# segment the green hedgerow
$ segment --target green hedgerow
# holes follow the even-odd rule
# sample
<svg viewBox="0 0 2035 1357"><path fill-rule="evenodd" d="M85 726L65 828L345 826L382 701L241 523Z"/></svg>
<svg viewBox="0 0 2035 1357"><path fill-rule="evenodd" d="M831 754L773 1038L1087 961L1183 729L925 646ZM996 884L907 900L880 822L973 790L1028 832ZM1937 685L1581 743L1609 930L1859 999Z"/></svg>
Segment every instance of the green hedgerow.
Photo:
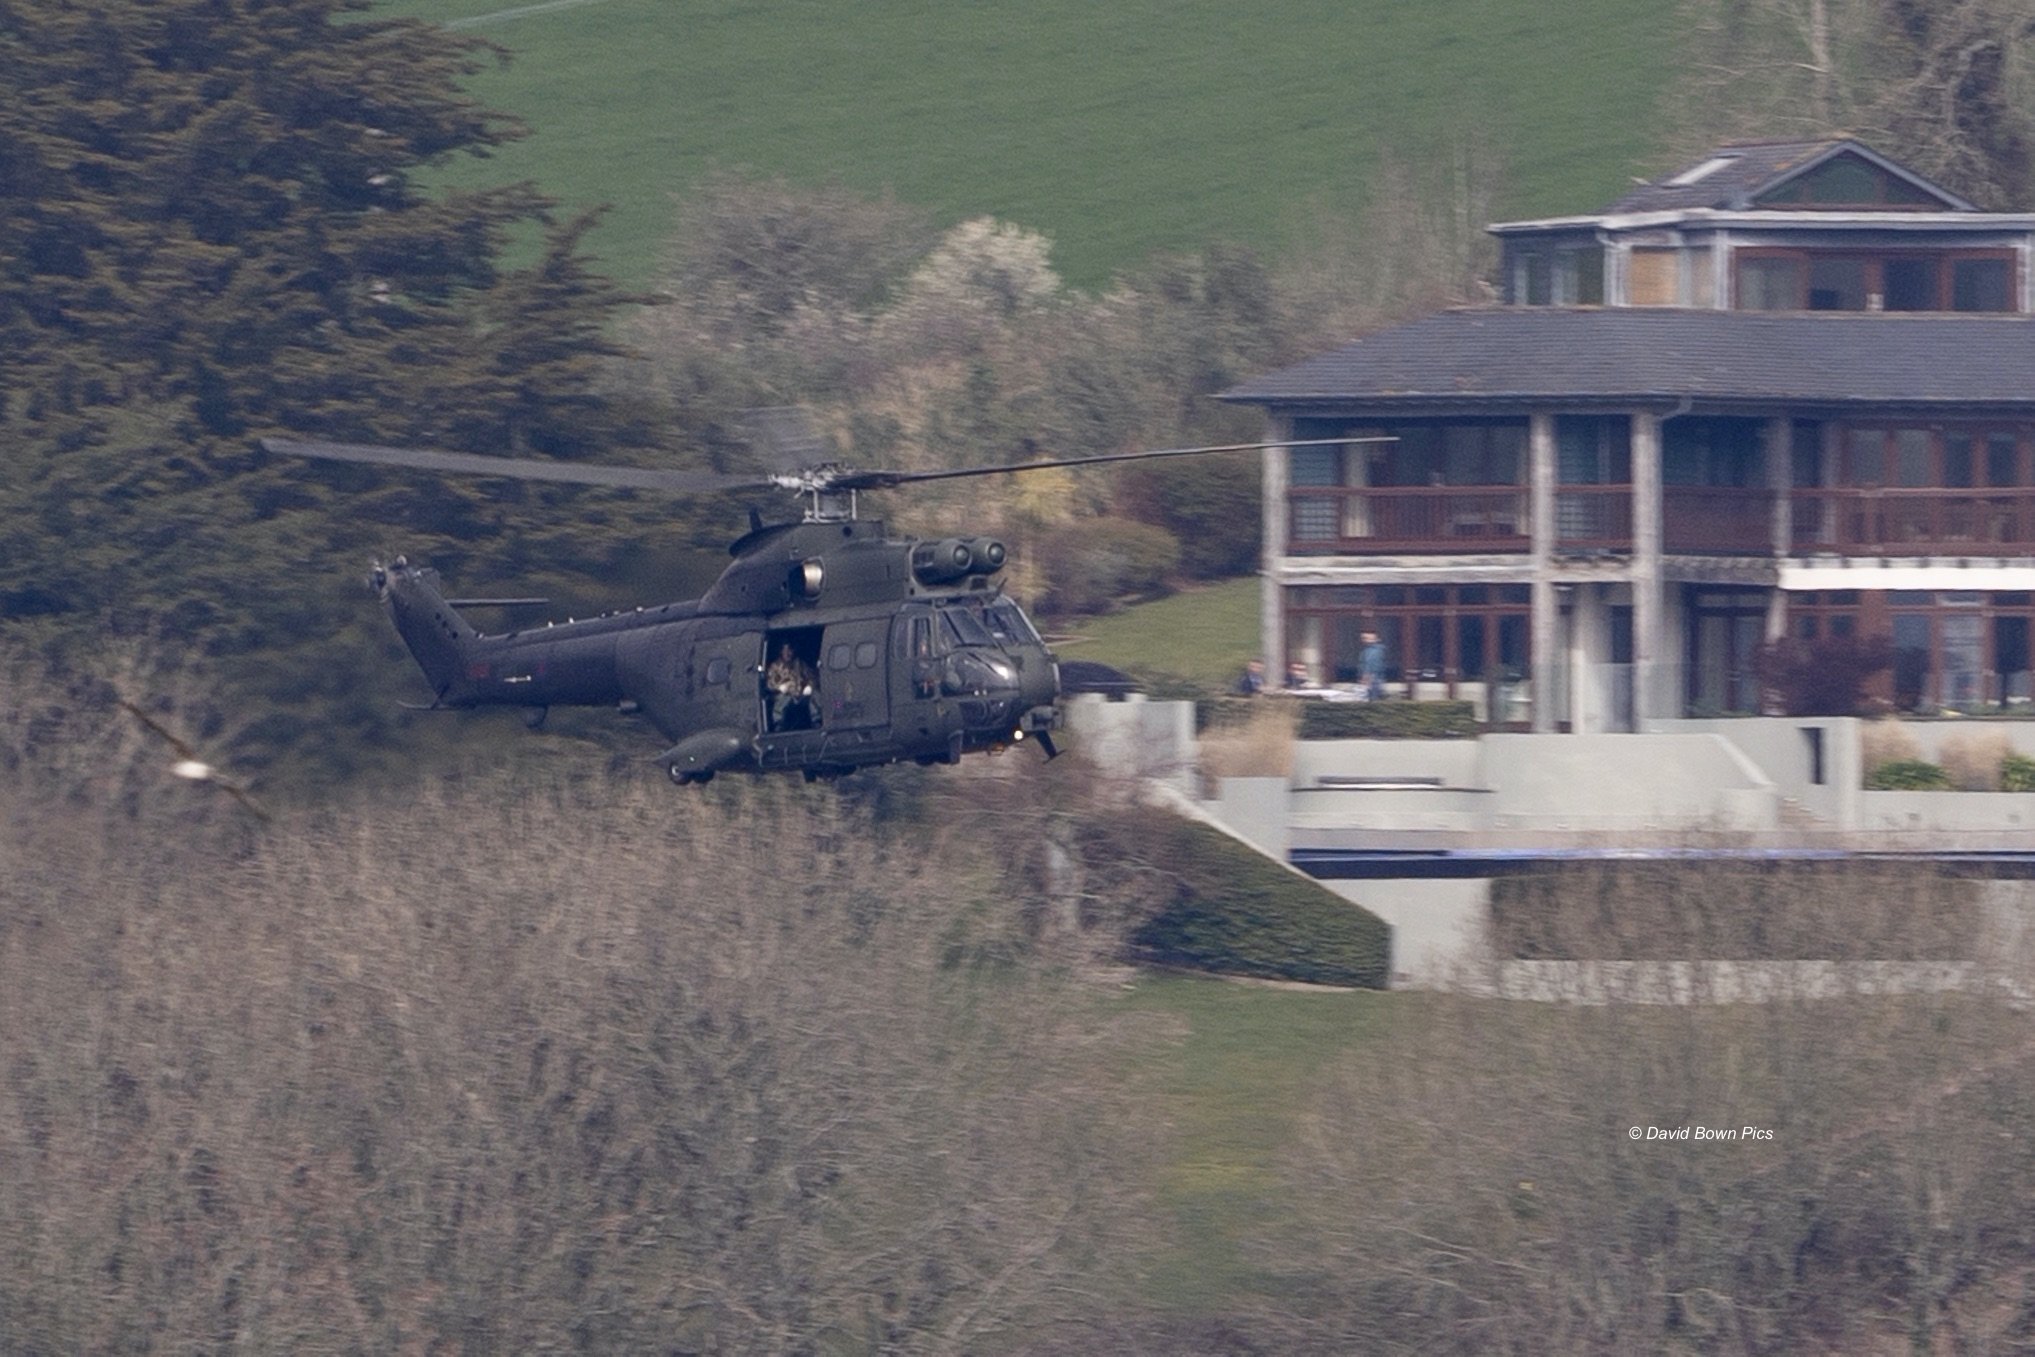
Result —
<svg viewBox="0 0 2035 1357"><path fill-rule="evenodd" d="M1946 771L1940 765L1921 759L1901 759L1884 763L1875 768L1865 778L1865 790L1950 790L1952 783Z"/></svg>
<svg viewBox="0 0 2035 1357"><path fill-rule="evenodd" d="M2000 790L2012 792L2035 792L2035 758L2010 752L2000 762Z"/></svg>

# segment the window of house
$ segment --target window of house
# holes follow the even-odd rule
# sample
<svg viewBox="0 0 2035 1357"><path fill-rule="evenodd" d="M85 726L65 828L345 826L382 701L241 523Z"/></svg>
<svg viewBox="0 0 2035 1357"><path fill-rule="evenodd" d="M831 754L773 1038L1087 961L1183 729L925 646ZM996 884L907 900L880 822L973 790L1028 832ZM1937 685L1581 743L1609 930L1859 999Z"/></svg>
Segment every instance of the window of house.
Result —
<svg viewBox="0 0 2035 1357"><path fill-rule="evenodd" d="M1856 257L1826 256L1810 258L1808 269L1808 309L1826 311L1862 311L1867 309L1868 285L1866 262Z"/></svg>
<svg viewBox="0 0 2035 1357"><path fill-rule="evenodd" d="M1786 250L1761 248L1741 250L1735 258L1737 310L1838 310L2013 312L2015 268L2012 259L2003 253L1941 251L1931 255L1882 255L1870 252Z"/></svg>
<svg viewBox="0 0 2035 1357"><path fill-rule="evenodd" d="M1630 420L1626 417L1558 416L1555 423L1558 480L1562 485L1621 485L1630 483Z"/></svg>
<svg viewBox="0 0 2035 1357"><path fill-rule="evenodd" d="M1931 457L1931 438L1928 430L1916 428L1901 428L1892 431L1891 439L1894 465L1894 485L1906 488L1921 488L1937 484Z"/></svg>
<svg viewBox="0 0 2035 1357"><path fill-rule="evenodd" d="M1396 586L1310 586L1288 590L1290 659L1302 661L1317 681L1333 684L1356 682L1365 632L1375 632L1385 647L1387 682L1405 682L1516 681L1527 676L1530 663L1530 589L1525 586L1456 585L1409 589Z"/></svg>
<svg viewBox="0 0 2035 1357"><path fill-rule="evenodd" d="M1803 304L1803 262L1797 258L1753 256L1740 258L1737 269L1738 309L1753 311L1798 310Z"/></svg>
<svg viewBox="0 0 2035 1357"><path fill-rule="evenodd" d="M1794 421L1791 426L1790 435L1792 485L1799 487L1818 487L1824 484L1823 463L1823 425L1813 421Z"/></svg>
<svg viewBox="0 0 2035 1357"><path fill-rule="evenodd" d="M1721 417L1683 417L1666 422L1662 429L1662 477L1664 485L1751 488L1763 485L1759 420Z"/></svg>
<svg viewBox="0 0 2035 1357"><path fill-rule="evenodd" d="M1871 487L1883 484L1883 455L1885 432L1878 428L1864 429L1854 428L1846 431L1843 462L1841 470L1842 484L1853 487Z"/></svg>
<svg viewBox="0 0 2035 1357"><path fill-rule="evenodd" d="M1604 299L1603 276L1603 250L1598 245L1557 251L1552 286L1555 303L1569 305L1601 305Z"/></svg>
<svg viewBox="0 0 2035 1357"><path fill-rule="evenodd" d="M1889 311L1927 311L1938 309L1940 261L1933 258L1892 258L1882 262L1883 308Z"/></svg>
<svg viewBox="0 0 2035 1357"><path fill-rule="evenodd" d="M1480 420L1452 422L1413 422L1365 432L1388 434L1398 441L1363 445L1352 453L1365 458L1362 485L1381 488L1427 486L1510 486L1522 483L1527 434L1524 420ZM1294 449L1290 482L1294 487L1344 484L1336 449ZM1302 453L1325 452L1330 457L1311 461L1303 468Z"/></svg>
<svg viewBox="0 0 2035 1357"><path fill-rule="evenodd" d="M1596 244L1576 246L1551 246L1543 242L1515 247L1510 257L1511 280L1510 299L1514 305L1601 305L1604 299L1604 251Z"/></svg>
<svg viewBox="0 0 2035 1357"><path fill-rule="evenodd" d="M2009 261L2003 258L1971 258L1952 260L1951 310L1963 312L2005 312L2014 310L2010 293L2011 273Z"/></svg>
<svg viewBox="0 0 2035 1357"><path fill-rule="evenodd" d="M1942 479L1944 486L1952 488L1968 488L1974 486L1974 436L1966 431L1950 430L1943 434L1943 462Z"/></svg>
<svg viewBox="0 0 2035 1357"><path fill-rule="evenodd" d="M2012 429L1983 429L1967 425L1931 428L1920 426L1851 426L1844 429L1839 484L1848 488L1888 486L1913 489L2019 488L2025 483L2021 473L2020 439ZM1813 484L1797 476L1797 486Z"/></svg>
<svg viewBox="0 0 2035 1357"><path fill-rule="evenodd" d="M1289 450L1289 482L1295 486L1333 486L1341 483L1341 450L1334 447L1297 447Z"/></svg>
<svg viewBox="0 0 2035 1357"><path fill-rule="evenodd" d="M1892 637L1895 649L1893 669L1895 705L1904 710L1912 710L1923 704L1931 665L1931 619L1927 613L1898 613L1892 619Z"/></svg>
<svg viewBox="0 0 2035 1357"><path fill-rule="evenodd" d="M2020 472L2017 439L2010 432L1990 432L1986 437L1987 485L1997 487L2015 487L2025 484Z"/></svg>

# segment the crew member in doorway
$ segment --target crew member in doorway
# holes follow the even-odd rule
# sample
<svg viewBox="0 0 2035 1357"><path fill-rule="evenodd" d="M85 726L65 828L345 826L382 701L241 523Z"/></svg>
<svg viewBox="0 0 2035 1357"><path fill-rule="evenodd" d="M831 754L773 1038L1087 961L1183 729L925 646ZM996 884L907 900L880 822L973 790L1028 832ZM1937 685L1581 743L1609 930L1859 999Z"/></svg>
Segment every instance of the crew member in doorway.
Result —
<svg viewBox="0 0 2035 1357"><path fill-rule="evenodd" d="M812 725L814 681L813 671L797 656L791 643L785 642L778 656L766 669L765 682L771 697L771 727L774 731L808 728Z"/></svg>

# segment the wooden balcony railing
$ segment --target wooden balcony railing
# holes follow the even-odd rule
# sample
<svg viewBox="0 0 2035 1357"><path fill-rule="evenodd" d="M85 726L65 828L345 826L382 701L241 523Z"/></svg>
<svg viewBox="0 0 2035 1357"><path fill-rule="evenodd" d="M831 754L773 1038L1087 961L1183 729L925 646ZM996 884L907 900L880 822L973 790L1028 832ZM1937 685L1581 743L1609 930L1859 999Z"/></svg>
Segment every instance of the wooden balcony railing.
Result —
<svg viewBox="0 0 2035 1357"><path fill-rule="evenodd" d="M1956 555L2035 552L2035 490L1858 489L1796 489L1791 494L1792 550L1797 555L1825 552L1860 555Z"/></svg>
<svg viewBox="0 0 2035 1357"><path fill-rule="evenodd" d="M1554 508L1557 547L1565 549L1630 551L1632 543L1632 494L1630 484L1607 485L1563 485L1556 490Z"/></svg>
<svg viewBox="0 0 2035 1357"><path fill-rule="evenodd" d="M1766 488L1670 486L1663 490L1663 550L1674 552L1737 554L1764 554L1772 551L1774 493Z"/></svg>
<svg viewBox="0 0 2035 1357"><path fill-rule="evenodd" d="M1530 528L1525 488L1489 487L1293 487L1289 491L1289 553L1300 555L1315 553L1444 552L1523 552L1528 549Z"/></svg>

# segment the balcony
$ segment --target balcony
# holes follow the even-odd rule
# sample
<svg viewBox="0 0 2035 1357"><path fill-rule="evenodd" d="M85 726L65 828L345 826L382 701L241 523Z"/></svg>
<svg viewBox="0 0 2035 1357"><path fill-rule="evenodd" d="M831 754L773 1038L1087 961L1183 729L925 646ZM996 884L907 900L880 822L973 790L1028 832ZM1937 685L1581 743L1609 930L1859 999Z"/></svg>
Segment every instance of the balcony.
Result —
<svg viewBox="0 0 2035 1357"><path fill-rule="evenodd" d="M1968 491L1892 488L1796 489L1791 498L1793 552L1798 555L1825 553L1874 556L1971 555L2027 554L2035 551L2035 489Z"/></svg>
<svg viewBox="0 0 2035 1357"><path fill-rule="evenodd" d="M1625 484L1603 485L1563 485L1555 493L1556 546L1558 550L1589 552L1629 552L1632 544L1632 488Z"/></svg>
<svg viewBox="0 0 2035 1357"><path fill-rule="evenodd" d="M1292 554L1378 554L1396 552L1526 552L1530 547L1526 491L1518 487L1292 487L1290 488L1288 550Z"/></svg>
<svg viewBox="0 0 2035 1357"><path fill-rule="evenodd" d="M1663 547L1665 551L1706 554L1767 554L1772 550L1774 494L1766 488L1691 486L1667 486L1663 493Z"/></svg>

